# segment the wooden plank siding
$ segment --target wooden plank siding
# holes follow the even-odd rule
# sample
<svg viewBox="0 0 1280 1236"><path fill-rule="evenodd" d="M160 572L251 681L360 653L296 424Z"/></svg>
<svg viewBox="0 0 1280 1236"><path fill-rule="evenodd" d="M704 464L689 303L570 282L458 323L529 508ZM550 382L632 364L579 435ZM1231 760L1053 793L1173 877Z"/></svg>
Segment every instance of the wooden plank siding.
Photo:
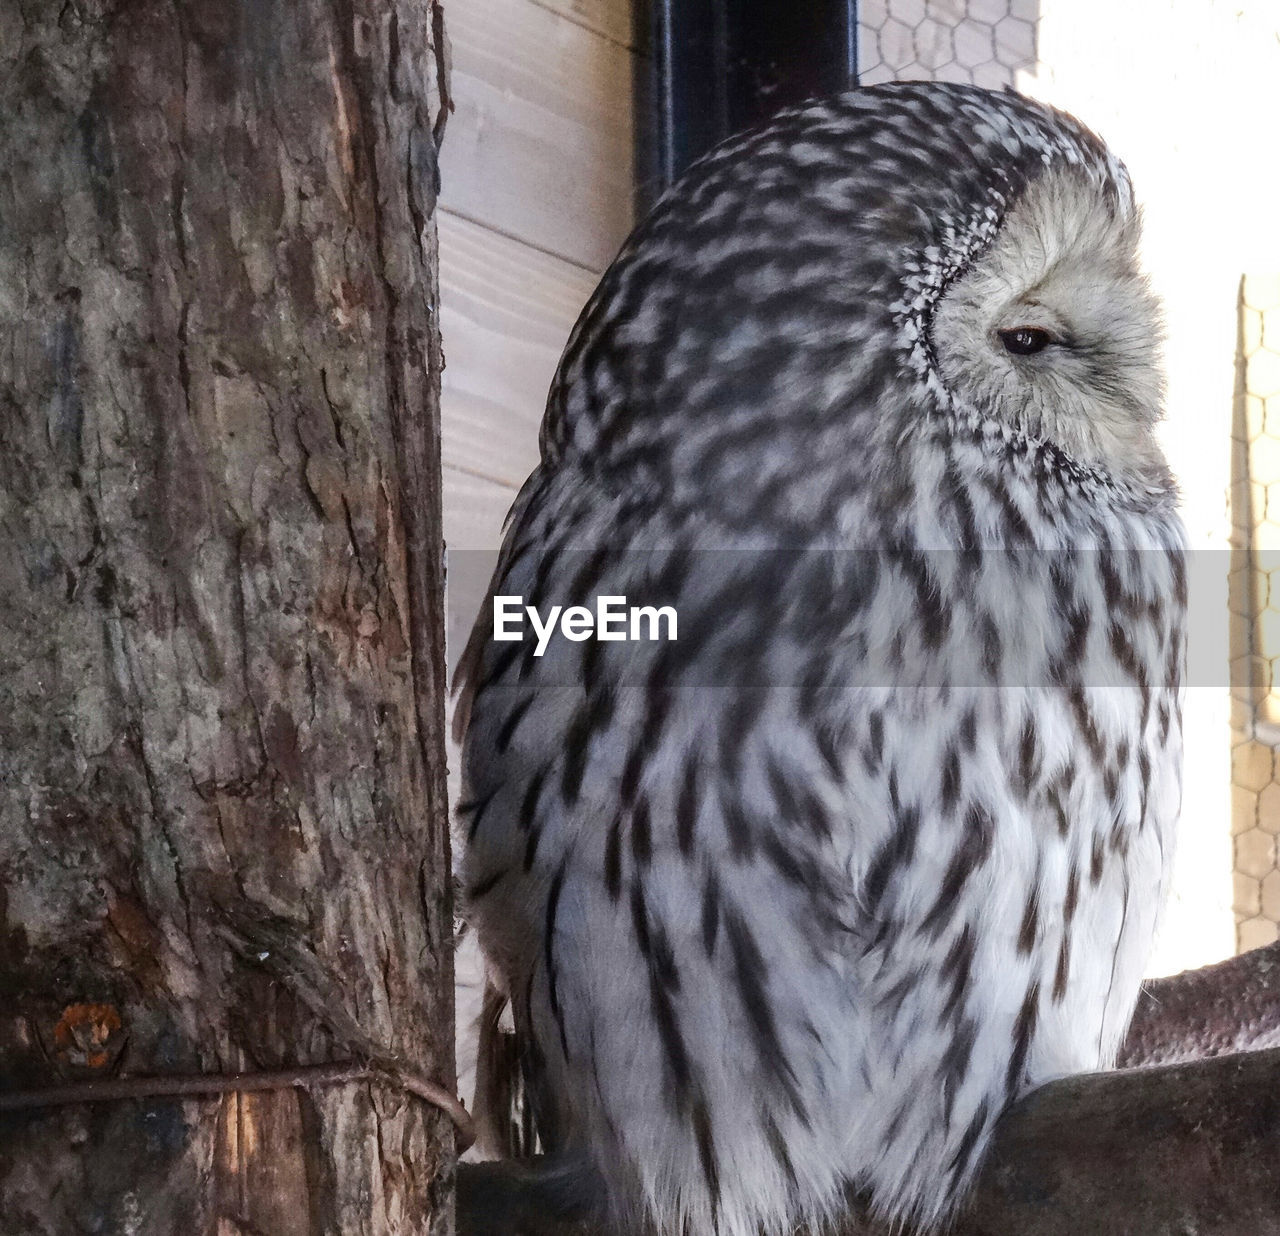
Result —
<svg viewBox="0 0 1280 1236"><path fill-rule="evenodd" d="M551 10L596 32L623 46L638 50L645 50L647 43L647 32L634 30L632 5L629 0L533 0L538 6Z"/></svg>
<svg viewBox="0 0 1280 1236"><path fill-rule="evenodd" d="M441 157L440 269L443 336L446 360L442 399L446 543L461 550L497 547L505 511L537 457L537 429L557 360L579 311L632 224L632 90L636 59L630 0L452 0L446 13L453 63L452 90L456 109L449 121ZM455 621L465 598L451 601Z"/></svg>
<svg viewBox="0 0 1280 1236"><path fill-rule="evenodd" d="M442 330L445 343L443 458L446 466L510 487L518 487L537 461L537 433L549 385L570 330L597 280L597 274L464 219L442 212L440 219Z"/></svg>
<svg viewBox="0 0 1280 1236"><path fill-rule="evenodd" d="M633 194L632 49L531 0L468 0L449 5L447 19L453 54L452 90L455 106L441 154L442 205L457 214L598 273L609 263L631 224Z"/></svg>

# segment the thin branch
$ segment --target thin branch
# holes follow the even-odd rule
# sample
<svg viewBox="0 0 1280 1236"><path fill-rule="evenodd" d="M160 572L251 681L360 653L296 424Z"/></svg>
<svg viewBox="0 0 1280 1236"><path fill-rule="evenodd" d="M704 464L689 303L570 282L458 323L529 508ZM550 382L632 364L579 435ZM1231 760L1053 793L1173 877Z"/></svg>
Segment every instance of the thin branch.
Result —
<svg viewBox="0 0 1280 1236"><path fill-rule="evenodd" d="M214 1097L230 1093L245 1093L369 1082L392 1084L443 1110L456 1126L458 1153L465 1151L474 1141L474 1125L462 1102L446 1089L393 1063L351 1061L299 1066L284 1069L215 1074L182 1074L95 1078L28 1090L0 1091L0 1113L47 1110L54 1107L119 1101Z"/></svg>

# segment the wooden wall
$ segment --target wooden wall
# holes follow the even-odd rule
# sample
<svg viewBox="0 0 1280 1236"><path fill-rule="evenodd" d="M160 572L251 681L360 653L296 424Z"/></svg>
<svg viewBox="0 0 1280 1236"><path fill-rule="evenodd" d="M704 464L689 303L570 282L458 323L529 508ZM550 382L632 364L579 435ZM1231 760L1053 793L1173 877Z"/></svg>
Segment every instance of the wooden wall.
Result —
<svg viewBox="0 0 1280 1236"><path fill-rule="evenodd" d="M443 430L445 534L451 557L450 656L455 660L479 602L488 558L473 551L496 549L507 508L537 459L537 432L550 380L576 316L631 226L633 186L632 87L640 50L632 34L631 0L446 0L446 24L452 47L454 112L448 123L441 159L440 268L444 349Z"/></svg>
<svg viewBox="0 0 1280 1236"><path fill-rule="evenodd" d="M575 318L631 226L633 165L632 89L642 51L632 37L630 0L445 0L446 28L452 45L454 104L441 153L440 244L441 324L446 363L442 395L445 541L448 548L448 642L451 667L460 653L484 593L509 504L537 459L537 434L550 381ZM470 1103L474 1084L475 1030L483 986L482 965L472 936L461 941L457 957L458 1092ZM456 751L450 748L451 794L458 793Z"/></svg>

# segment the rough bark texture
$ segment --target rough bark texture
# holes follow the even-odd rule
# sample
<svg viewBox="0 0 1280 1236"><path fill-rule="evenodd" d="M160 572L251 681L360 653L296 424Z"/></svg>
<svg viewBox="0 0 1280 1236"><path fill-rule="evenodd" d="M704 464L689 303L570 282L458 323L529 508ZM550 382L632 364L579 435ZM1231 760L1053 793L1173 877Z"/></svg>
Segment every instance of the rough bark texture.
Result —
<svg viewBox="0 0 1280 1236"><path fill-rule="evenodd" d="M1139 1236L1266 1236L1280 1230L1280 1048L1280 946L1274 944L1230 961L1149 984L1122 1055L1130 1070L1062 1079L1028 1095L1003 1117L973 1200L947 1236L1078 1236L1081 1232ZM461 1165L457 1184L460 1236L599 1236L599 1227L583 1216L537 1160ZM891 1229L853 1214L831 1236L895 1236Z"/></svg>
<svg viewBox="0 0 1280 1236"><path fill-rule="evenodd" d="M387 1054L453 1087L451 913L442 726L444 685L434 210L441 37L434 0L66 0L0 0L0 1087L33 1087L97 1074L243 1070ZM193 1101L133 1101L0 1117L0 1231L24 1236L87 1233L382 1236L449 1230L454 1134L444 1114L390 1086L359 1084Z"/></svg>
<svg viewBox="0 0 1280 1236"><path fill-rule="evenodd" d="M1138 1067L1181 1062L1241 1052L1280 1047L1280 943L1275 943L1210 966L1146 983L1118 1061L1120 1067Z"/></svg>
<svg viewBox="0 0 1280 1236"><path fill-rule="evenodd" d="M1280 1231L1280 1052L1272 1050L1159 1068L1082 1076L1053 1083L1026 1097L1001 1123L973 1205L955 1229L956 1236L1077 1236L1081 1233L1132 1233L1136 1236L1261 1236Z"/></svg>

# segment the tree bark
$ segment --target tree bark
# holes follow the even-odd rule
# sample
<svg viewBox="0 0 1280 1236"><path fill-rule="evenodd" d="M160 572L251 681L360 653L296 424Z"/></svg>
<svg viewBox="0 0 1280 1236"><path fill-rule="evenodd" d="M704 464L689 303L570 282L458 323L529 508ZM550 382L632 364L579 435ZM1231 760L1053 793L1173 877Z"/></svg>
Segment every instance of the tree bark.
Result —
<svg viewBox="0 0 1280 1236"><path fill-rule="evenodd" d="M1137 1236L1262 1236L1280 1230L1280 949L1279 943L1228 961L1147 984L1122 1055L1126 1070L1065 1078L1030 1093L1003 1116L973 1197L947 1236L1077 1236L1081 1233L1132 1233ZM459 1232L464 1236L600 1236L600 1227L537 1160L463 1164L458 1179ZM870 1220L855 1209L829 1236L891 1236L897 1230Z"/></svg>
<svg viewBox="0 0 1280 1236"><path fill-rule="evenodd" d="M1280 941L1210 966L1146 982L1117 1063L1123 1068L1177 1063L1242 1052L1280 1048Z"/></svg>
<svg viewBox="0 0 1280 1236"><path fill-rule="evenodd" d="M0 2L0 1089L43 1087L116 1074L196 1074L372 1059L399 1064L453 1090L452 933L443 744L444 680L434 205L444 46L435 0L69 0ZM454 1140L448 1116L393 1084L368 1079L316 1089L284 1089L199 1099L128 1100L0 1115L0 1232L351 1236L450 1231Z"/></svg>

